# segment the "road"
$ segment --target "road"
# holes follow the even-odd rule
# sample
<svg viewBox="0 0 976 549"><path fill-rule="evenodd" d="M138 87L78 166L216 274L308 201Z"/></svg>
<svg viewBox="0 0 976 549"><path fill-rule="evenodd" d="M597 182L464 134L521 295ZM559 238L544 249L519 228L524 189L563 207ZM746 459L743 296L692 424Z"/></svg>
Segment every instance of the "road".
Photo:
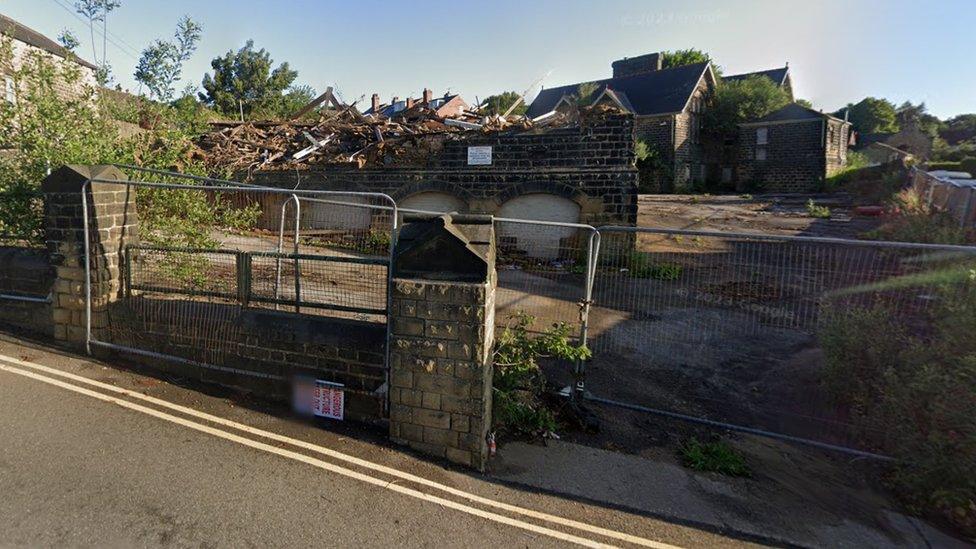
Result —
<svg viewBox="0 0 976 549"><path fill-rule="evenodd" d="M712 533L586 503L491 482L489 478L423 459L384 443L382 434L349 424L326 430L289 417L286 413L203 387L187 387L0 335L0 503L0 546L307 546L311 544L378 546L646 546L728 546L742 543Z"/></svg>

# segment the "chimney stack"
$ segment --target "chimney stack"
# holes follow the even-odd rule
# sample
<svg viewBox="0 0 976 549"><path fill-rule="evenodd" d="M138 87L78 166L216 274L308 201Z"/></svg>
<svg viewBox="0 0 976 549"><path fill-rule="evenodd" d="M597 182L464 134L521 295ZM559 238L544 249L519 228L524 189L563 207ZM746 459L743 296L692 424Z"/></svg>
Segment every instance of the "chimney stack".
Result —
<svg viewBox="0 0 976 549"><path fill-rule="evenodd" d="M414 105L414 100L411 96L406 99L406 109L411 109Z"/></svg>
<svg viewBox="0 0 976 549"><path fill-rule="evenodd" d="M614 61L612 64L613 77L615 78L638 75L657 71L661 70L663 65L663 57L661 53L653 53L631 58L626 58Z"/></svg>
<svg viewBox="0 0 976 549"><path fill-rule="evenodd" d="M423 93L423 101L425 104L429 104L432 100L432 92L429 88L424 88Z"/></svg>
<svg viewBox="0 0 976 549"><path fill-rule="evenodd" d="M371 98L372 102L372 111L375 115L379 110L380 104L380 98L378 93L374 93Z"/></svg>

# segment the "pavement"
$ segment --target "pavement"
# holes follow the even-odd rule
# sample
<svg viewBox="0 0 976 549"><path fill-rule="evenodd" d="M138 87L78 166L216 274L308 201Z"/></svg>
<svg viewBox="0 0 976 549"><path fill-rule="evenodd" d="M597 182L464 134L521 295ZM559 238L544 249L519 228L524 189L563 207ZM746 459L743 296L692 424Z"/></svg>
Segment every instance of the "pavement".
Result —
<svg viewBox="0 0 976 549"><path fill-rule="evenodd" d="M546 490L530 489L426 459L387 443L382 430L354 424L317 425L292 417L285 409L238 394L157 375L131 364L116 366L37 343L0 334L0 506L0 546L306 546L313 544L372 546L565 546L722 547L748 545L756 539L704 528Z"/></svg>

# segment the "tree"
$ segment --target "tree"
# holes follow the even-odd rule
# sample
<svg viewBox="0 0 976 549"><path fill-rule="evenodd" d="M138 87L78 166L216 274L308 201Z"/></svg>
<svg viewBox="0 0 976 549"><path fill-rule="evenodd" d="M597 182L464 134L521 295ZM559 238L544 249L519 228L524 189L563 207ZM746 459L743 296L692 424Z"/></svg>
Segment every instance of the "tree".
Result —
<svg viewBox="0 0 976 549"><path fill-rule="evenodd" d="M151 96L162 101L169 101L173 99L175 83L180 79L184 62L188 60L196 49L203 28L187 16L183 16L179 22L172 42L157 39L143 51L134 74L135 79L146 86L149 90Z"/></svg>
<svg viewBox="0 0 976 549"><path fill-rule="evenodd" d="M715 90L714 95L704 114L704 123L709 130L719 133L732 133L736 131L738 124L763 117L785 106L790 103L790 96L786 91L767 77L756 75L742 80L728 81L721 81Z"/></svg>
<svg viewBox="0 0 976 549"><path fill-rule="evenodd" d="M914 105L910 101L906 101L896 110L896 122L900 128L916 127L928 135L934 138L938 136L943 124L937 117L928 113L927 108L924 102Z"/></svg>
<svg viewBox="0 0 976 549"><path fill-rule="evenodd" d="M76 0L74 6L77 13L85 17L88 21L92 46L93 61L100 67L96 72L96 78L101 85L107 84L111 78L111 69L107 62L107 17L110 12L121 6L121 0ZM103 37L101 62L98 57L94 33L94 28L97 22L102 22L102 33Z"/></svg>
<svg viewBox="0 0 976 549"><path fill-rule="evenodd" d="M489 115L500 115L505 113L521 96L516 91L508 91L490 96L482 103L485 107L485 113ZM513 110L512 114L517 115L524 115L528 107L523 101L520 105Z"/></svg>
<svg viewBox="0 0 976 549"><path fill-rule="evenodd" d="M670 50L662 52L662 67L666 69L688 65L708 62L712 64L712 67L717 76L721 76L721 68L715 64L710 55L706 52L693 48L678 50Z"/></svg>
<svg viewBox="0 0 976 549"><path fill-rule="evenodd" d="M235 115L241 110L245 116L256 114L289 114L283 112L286 107L285 97L298 75L297 71L291 69L286 61L272 70L273 61L269 53L265 49L255 50L253 40L248 40L244 46L236 52L230 51L222 57L214 58L211 63L213 74L205 74L202 84L205 91L199 94L201 100L225 115Z"/></svg>
<svg viewBox="0 0 976 549"><path fill-rule="evenodd" d="M70 52L74 52L80 44L79 39L68 29L63 29L56 39L60 45Z"/></svg>
<svg viewBox="0 0 976 549"><path fill-rule="evenodd" d="M880 133L897 132L899 128L896 117L895 106L889 101L882 98L867 97L856 104L848 104L848 120L852 123L854 130L860 133Z"/></svg>

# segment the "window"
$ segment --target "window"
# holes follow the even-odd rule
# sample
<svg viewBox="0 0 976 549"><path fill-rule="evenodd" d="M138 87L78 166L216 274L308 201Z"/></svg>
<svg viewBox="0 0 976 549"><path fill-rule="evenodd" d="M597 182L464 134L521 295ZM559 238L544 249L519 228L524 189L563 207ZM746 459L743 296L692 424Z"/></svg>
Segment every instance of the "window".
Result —
<svg viewBox="0 0 976 549"><path fill-rule="evenodd" d="M756 131L756 145L766 145L768 142L768 128L758 128Z"/></svg>
<svg viewBox="0 0 976 549"><path fill-rule="evenodd" d="M758 161L765 161L767 157L767 152L765 147L757 147L755 154L755 159Z"/></svg>
<svg viewBox="0 0 976 549"><path fill-rule="evenodd" d="M4 75L4 98L8 103L12 104L16 104L16 85L13 76L9 75Z"/></svg>

